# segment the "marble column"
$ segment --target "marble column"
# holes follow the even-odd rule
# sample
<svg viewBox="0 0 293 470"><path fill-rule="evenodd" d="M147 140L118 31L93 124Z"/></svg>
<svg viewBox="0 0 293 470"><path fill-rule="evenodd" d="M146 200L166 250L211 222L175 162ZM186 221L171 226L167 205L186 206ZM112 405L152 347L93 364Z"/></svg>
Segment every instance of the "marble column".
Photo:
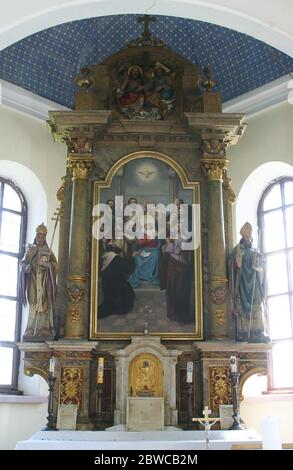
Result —
<svg viewBox="0 0 293 470"><path fill-rule="evenodd" d="M58 256L58 273L57 296L55 307L56 316L55 321L57 328L59 338L64 336L64 325L67 309L67 269L68 265L67 261L68 257L68 237L70 228L70 207L71 201L68 200L69 192L71 197L71 180L70 176L61 177L62 183L56 194L57 201L59 202L59 233Z"/></svg>
<svg viewBox="0 0 293 470"><path fill-rule="evenodd" d="M69 152L67 163L72 176L72 191L69 244L68 273L67 281L68 301L68 306L65 330L65 338L80 339L87 336L85 329L85 321L87 314L85 300L85 293L88 287L88 278L86 274L86 270L88 251L87 243L88 233L88 179L93 166L92 145L92 141L88 138L82 136L71 140L71 146L69 146Z"/></svg>
<svg viewBox="0 0 293 470"><path fill-rule="evenodd" d="M208 339L225 340L229 335L228 301L227 294L228 284L226 266L225 229L224 222L223 195L222 187L223 183L223 174L226 170L228 162L225 155L225 142L214 139L204 141L203 147L202 168L208 180L208 259L209 281L209 312Z"/></svg>

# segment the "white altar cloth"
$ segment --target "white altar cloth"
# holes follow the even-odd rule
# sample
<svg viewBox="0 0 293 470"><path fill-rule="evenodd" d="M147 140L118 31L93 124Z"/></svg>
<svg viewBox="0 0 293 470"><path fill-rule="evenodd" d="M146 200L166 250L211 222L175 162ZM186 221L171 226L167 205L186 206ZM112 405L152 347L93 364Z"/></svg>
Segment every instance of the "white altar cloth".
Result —
<svg viewBox="0 0 293 470"><path fill-rule="evenodd" d="M179 429L175 431L173 430L157 431L129 432L123 431L48 431L41 431L34 434L30 439L23 441L19 441L16 446L16 450L122 450L205 450L205 435L204 431L184 431ZM241 444L262 443L261 437L254 430L232 431L225 431L210 431L209 436L211 450L229 450L233 444Z"/></svg>

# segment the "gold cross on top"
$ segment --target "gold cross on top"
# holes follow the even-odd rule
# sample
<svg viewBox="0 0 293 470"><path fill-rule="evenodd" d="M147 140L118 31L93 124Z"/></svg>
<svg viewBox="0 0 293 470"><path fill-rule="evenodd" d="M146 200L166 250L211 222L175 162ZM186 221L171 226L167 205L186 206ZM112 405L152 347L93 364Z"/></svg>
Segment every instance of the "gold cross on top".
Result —
<svg viewBox="0 0 293 470"><path fill-rule="evenodd" d="M145 16L138 17L137 20L140 23L144 22L144 30L142 34L143 39L150 39L151 35L149 28L150 23L156 21L156 18L153 16L147 15L143 15Z"/></svg>

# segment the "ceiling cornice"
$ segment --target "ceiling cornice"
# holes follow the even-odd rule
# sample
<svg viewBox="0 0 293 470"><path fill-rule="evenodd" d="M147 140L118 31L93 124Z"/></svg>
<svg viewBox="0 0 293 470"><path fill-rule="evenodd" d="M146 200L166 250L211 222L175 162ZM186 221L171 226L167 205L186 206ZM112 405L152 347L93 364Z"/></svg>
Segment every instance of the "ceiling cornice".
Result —
<svg viewBox="0 0 293 470"><path fill-rule="evenodd" d="M246 113L248 118L253 116L274 106L288 101L288 96L293 87L293 80L287 75L240 96L223 104L223 111L226 113ZM22 88L3 80L0 80L0 101L1 105L43 121L48 120L48 112L52 110L69 110L69 109L56 103L41 97Z"/></svg>
<svg viewBox="0 0 293 470"><path fill-rule="evenodd" d="M242 112L246 113L247 117L251 117L276 105L287 102L289 93L293 88L293 80L287 75L275 80L267 84L231 100L223 103L223 111L229 113Z"/></svg>

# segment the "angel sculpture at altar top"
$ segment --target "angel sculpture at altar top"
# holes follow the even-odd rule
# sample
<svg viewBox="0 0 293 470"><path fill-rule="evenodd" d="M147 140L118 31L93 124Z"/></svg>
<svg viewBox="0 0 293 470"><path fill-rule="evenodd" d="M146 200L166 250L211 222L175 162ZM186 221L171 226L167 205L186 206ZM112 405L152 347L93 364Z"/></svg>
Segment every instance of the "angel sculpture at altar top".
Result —
<svg viewBox="0 0 293 470"><path fill-rule="evenodd" d="M240 230L241 240L233 250L229 258L229 283L233 304L233 311L236 321L236 338L238 341L261 342L269 342L270 340L267 331L266 306L266 291L265 262L264 255L252 247L252 227L250 223L246 222Z"/></svg>
<svg viewBox="0 0 293 470"><path fill-rule="evenodd" d="M29 309L27 324L22 341L41 341L50 339L54 339L55 335L53 321L53 310L52 308L56 298L56 281L57 261L53 253L46 243L47 228L43 223L36 228L36 236L32 245L30 245L20 266L20 297L23 305L28 305Z"/></svg>

